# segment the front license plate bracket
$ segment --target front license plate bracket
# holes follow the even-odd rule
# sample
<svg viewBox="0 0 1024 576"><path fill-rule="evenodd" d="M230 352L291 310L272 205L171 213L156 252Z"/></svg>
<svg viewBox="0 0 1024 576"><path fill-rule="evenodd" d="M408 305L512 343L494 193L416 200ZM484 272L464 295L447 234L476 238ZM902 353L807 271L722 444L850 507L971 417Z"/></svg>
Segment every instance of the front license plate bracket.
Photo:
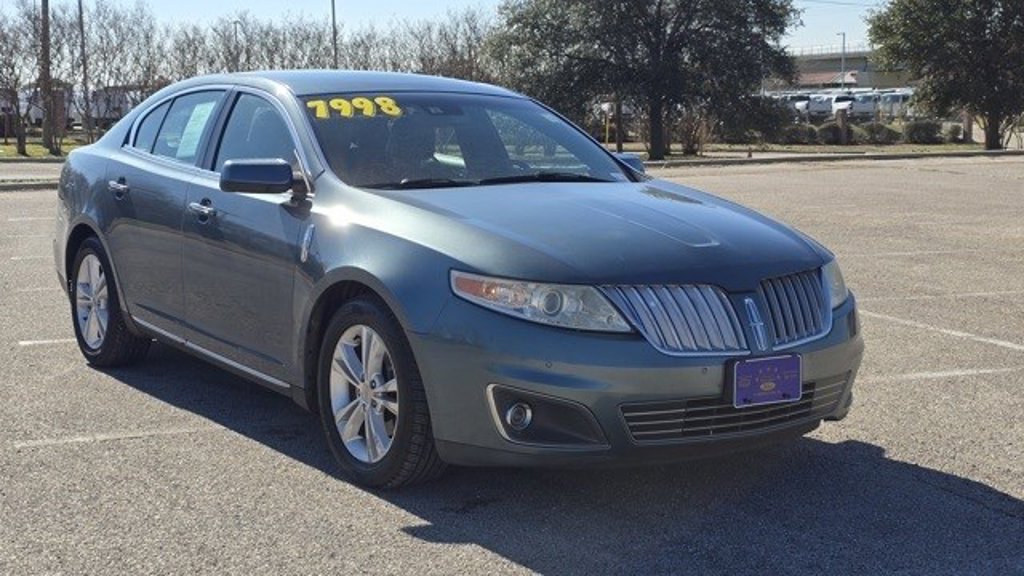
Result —
<svg viewBox="0 0 1024 576"><path fill-rule="evenodd" d="M802 398L802 363L800 355L787 355L773 357L748 359L737 361L734 366L732 387L734 407L738 409L760 406L797 402Z"/></svg>

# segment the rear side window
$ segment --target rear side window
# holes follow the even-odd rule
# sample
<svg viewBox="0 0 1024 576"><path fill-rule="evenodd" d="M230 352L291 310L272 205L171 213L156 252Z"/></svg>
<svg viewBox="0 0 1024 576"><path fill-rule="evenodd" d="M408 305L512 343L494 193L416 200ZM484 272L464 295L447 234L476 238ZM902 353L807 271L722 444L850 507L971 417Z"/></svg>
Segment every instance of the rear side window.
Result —
<svg viewBox="0 0 1024 576"><path fill-rule="evenodd" d="M166 102L153 110L142 120L137 130L133 147L147 152L151 152L157 136L158 131L164 118L170 106L170 102Z"/></svg>
<svg viewBox="0 0 1024 576"><path fill-rule="evenodd" d="M174 100L158 133L153 150L154 154L193 165L199 152L199 147L203 134L216 115L217 107L223 94L221 90L194 93L179 97Z"/></svg>

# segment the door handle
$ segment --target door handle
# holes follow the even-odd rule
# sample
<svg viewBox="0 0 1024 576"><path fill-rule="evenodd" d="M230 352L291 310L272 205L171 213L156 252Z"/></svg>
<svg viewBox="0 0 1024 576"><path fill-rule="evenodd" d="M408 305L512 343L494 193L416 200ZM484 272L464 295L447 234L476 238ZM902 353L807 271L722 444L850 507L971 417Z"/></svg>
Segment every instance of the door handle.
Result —
<svg viewBox="0 0 1024 576"><path fill-rule="evenodd" d="M204 200L201 202L192 202L188 204L188 209L197 215L200 221L204 222L216 215L216 209L209 204L209 200Z"/></svg>
<svg viewBox="0 0 1024 576"><path fill-rule="evenodd" d="M125 183L125 179L123 177L116 180L112 180L108 181L108 189L114 194L115 198L119 200L124 198L130 190L130 187Z"/></svg>

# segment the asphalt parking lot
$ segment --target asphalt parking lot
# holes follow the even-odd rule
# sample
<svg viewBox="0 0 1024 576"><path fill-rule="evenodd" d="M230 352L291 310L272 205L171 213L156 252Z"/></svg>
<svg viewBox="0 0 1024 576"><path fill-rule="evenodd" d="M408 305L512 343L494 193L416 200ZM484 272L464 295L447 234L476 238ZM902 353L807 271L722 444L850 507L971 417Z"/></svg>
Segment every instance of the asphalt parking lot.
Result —
<svg viewBox="0 0 1024 576"><path fill-rule="evenodd" d="M1024 574L1024 159L947 159L678 169L661 174L735 200L799 227L835 250L859 302L867 349L850 418L827 425L793 445L745 455L657 468L618 470L524 470L454 469L438 482L397 492L367 492L337 479L317 422L287 399L165 347L153 347L148 362L136 368L100 371L87 367L73 342L68 307L57 286L50 249L54 192L0 192L0 574L329 573L494 573L965 574Z"/></svg>

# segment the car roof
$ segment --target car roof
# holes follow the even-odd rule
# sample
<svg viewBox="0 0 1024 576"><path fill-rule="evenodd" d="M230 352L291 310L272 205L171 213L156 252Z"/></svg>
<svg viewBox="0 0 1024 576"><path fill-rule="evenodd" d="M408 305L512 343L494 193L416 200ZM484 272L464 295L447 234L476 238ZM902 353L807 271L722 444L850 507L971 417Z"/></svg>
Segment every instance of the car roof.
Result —
<svg viewBox="0 0 1024 576"><path fill-rule="evenodd" d="M438 92L461 93L516 97L523 97L509 90L492 85L442 77L403 73L367 71L329 70L276 70L232 73L203 76L184 81L181 86L188 84L238 84L271 90L282 86L299 97L318 94L364 92Z"/></svg>

